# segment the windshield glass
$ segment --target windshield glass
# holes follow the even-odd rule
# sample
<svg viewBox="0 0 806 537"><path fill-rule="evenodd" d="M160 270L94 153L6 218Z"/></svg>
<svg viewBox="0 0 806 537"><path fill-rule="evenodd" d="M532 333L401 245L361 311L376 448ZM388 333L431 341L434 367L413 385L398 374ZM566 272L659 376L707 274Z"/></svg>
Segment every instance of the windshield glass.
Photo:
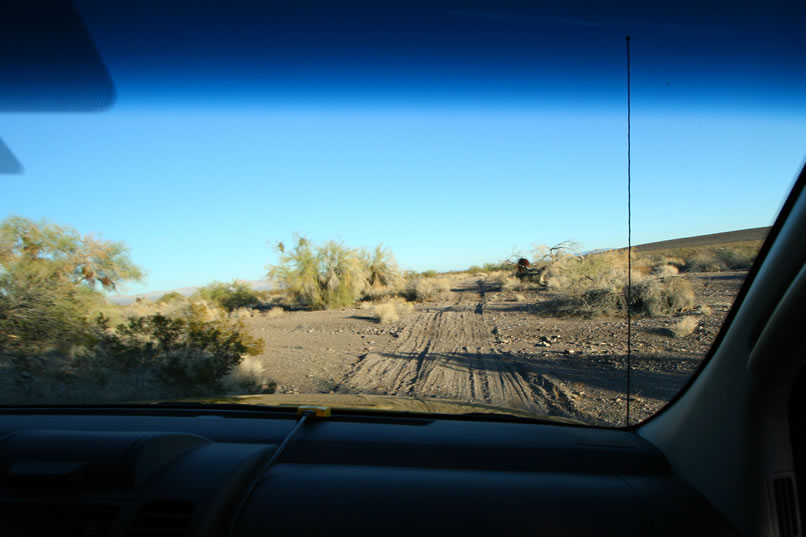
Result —
<svg viewBox="0 0 806 537"><path fill-rule="evenodd" d="M623 426L627 402L627 314L631 315L631 423L641 422L667 404L695 373L715 338L803 159L806 136L806 18L798 6L763 4L726 10L701 4L654 10L504 6L470 9L447 6L332 7L306 10L238 2L217 5L78 2L49 25L23 6L9 24L13 49L0 115L0 217L0 404L141 403L184 400L272 405L312 403L340 407L450 413L482 412L571 419L594 425ZM631 268L628 276L627 34L630 39Z"/></svg>

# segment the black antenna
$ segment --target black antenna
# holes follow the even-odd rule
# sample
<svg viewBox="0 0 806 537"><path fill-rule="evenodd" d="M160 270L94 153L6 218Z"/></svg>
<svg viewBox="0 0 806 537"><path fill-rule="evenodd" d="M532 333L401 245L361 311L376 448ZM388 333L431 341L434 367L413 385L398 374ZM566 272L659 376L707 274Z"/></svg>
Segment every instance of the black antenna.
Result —
<svg viewBox="0 0 806 537"><path fill-rule="evenodd" d="M630 157L631 127L631 111L630 106L631 102L630 85L630 36L626 36L627 58L627 216L628 238L628 270L627 303L626 307L627 317L627 375L626 398L626 426L630 427L631 380L631 312L632 298L631 241L631 161Z"/></svg>

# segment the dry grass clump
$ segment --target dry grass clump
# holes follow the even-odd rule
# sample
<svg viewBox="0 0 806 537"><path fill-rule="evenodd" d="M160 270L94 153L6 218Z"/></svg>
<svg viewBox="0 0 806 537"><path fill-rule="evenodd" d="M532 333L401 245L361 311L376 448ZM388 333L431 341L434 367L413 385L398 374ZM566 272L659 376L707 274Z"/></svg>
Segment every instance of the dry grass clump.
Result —
<svg viewBox="0 0 806 537"><path fill-rule="evenodd" d="M262 362L259 358L252 356L246 356L243 360L228 373L222 380L222 384L226 393L231 394L273 393L275 388L276 384L268 379L265 374L265 369Z"/></svg>
<svg viewBox="0 0 806 537"><path fill-rule="evenodd" d="M376 304L373 307L375 317L381 324L386 324L398 321L401 315L404 315L413 311L414 307L411 303L399 297L397 297L382 303Z"/></svg>
<svg viewBox="0 0 806 537"><path fill-rule="evenodd" d="M285 310L281 307L277 306L273 306L266 314L266 316L270 318L275 318L280 316L284 314Z"/></svg>
<svg viewBox="0 0 806 537"><path fill-rule="evenodd" d="M523 294L519 293L515 293L513 296L513 300L520 303L526 301L526 297Z"/></svg>
<svg viewBox="0 0 806 537"><path fill-rule="evenodd" d="M539 282L523 279L513 276L513 270L509 270L507 271L496 271L489 273L486 277L486 281L499 285L500 291L505 292L534 290L542 288Z"/></svg>
<svg viewBox="0 0 806 537"><path fill-rule="evenodd" d="M386 303L376 304L374 307L374 313L378 321L383 324L386 324L398 321L399 317L398 311L394 303Z"/></svg>
<svg viewBox="0 0 806 537"><path fill-rule="evenodd" d="M654 267L652 273L660 277L665 277L674 276L679 274L679 270L677 266L669 264L662 264Z"/></svg>
<svg viewBox="0 0 806 537"><path fill-rule="evenodd" d="M559 255L547 265L545 275L546 282L549 289L560 291L585 287L606 287L622 278L626 280L626 269L627 263L626 254L615 251L589 255L585 257L581 257L570 254Z"/></svg>
<svg viewBox="0 0 806 537"><path fill-rule="evenodd" d="M453 280L445 277L436 277L432 278L421 278L415 283L414 288L416 299L421 301L430 299L443 293L450 291L453 285Z"/></svg>
<svg viewBox="0 0 806 537"><path fill-rule="evenodd" d="M695 305L695 297L693 289L689 281L682 278L648 278L640 282L634 287L633 298L633 305L640 307L649 317L656 317L693 309Z"/></svg>
<svg viewBox="0 0 806 537"><path fill-rule="evenodd" d="M712 309L709 305L703 304L699 306L699 311L702 315L707 317L711 315L712 313Z"/></svg>
<svg viewBox="0 0 806 537"><path fill-rule="evenodd" d="M681 338L692 334L696 329L698 325L698 321L695 317L687 316L682 318L672 326L671 331L675 337Z"/></svg>

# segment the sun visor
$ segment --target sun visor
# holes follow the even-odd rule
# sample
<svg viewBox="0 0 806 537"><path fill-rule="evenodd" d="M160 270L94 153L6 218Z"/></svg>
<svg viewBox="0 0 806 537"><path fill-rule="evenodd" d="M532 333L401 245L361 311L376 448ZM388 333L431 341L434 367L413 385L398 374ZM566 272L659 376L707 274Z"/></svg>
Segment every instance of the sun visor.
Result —
<svg viewBox="0 0 806 537"><path fill-rule="evenodd" d="M104 63L78 13L70 2L62 1L36 2L18 0L3 3L0 9L0 112L99 112L110 108L115 101L115 87Z"/></svg>

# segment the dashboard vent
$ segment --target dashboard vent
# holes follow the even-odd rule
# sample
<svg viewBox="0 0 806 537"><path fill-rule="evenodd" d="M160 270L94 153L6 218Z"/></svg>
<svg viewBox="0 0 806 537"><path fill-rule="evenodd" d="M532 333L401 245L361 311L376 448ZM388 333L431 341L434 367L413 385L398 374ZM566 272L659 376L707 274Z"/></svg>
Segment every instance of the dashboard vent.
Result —
<svg viewBox="0 0 806 537"><path fill-rule="evenodd" d="M800 522L798 501L796 487L794 478L791 474L774 476L771 481L772 498L773 502L775 522L778 537L802 537Z"/></svg>
<svg viewBox="0 0 806 537"><path fill-rule="evenodd" d="M127 537L178 537L186 535L189 526L193 515L194 507L192 503L181 501L156 501L146 503L142 506L136 515L127 533Z"/></svg>

